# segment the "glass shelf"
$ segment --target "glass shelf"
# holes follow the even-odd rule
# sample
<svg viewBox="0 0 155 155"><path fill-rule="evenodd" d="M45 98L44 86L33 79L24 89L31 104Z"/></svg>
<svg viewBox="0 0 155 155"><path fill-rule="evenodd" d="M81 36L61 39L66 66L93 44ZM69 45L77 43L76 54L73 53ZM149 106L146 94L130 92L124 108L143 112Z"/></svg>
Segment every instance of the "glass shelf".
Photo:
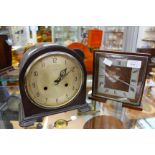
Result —
<svg viewBox="0 0 155 155"><path fill-rule="evenodd" d="M70 121L68 126L65 128L75 128L73 129L83 128L83 127L86 122L87 121L95 116L103 115L108 116L113 116L122 121L125 128L143 128L141 125L141 127L137 125L137 122L142 119L151 118L149 117L155 118L155 105L154 101L155 99L153 95L149 97L146 95L148 86L146 86L145 89L142 102L144 106L143 111L137 111L130 109L124 108L122 109L119 105L108 100L104 103L101 103L97 102L96 105L96 110L100 112L96 113L79 115L78 114L77 110L70 111L63 113L58 114L45 117L43 119L41 123L43 124L44 128L53 128L54 122L58 120L59 119L63 119L68 120L71 116L76 116L77 119L75 120ZM21 101L20 96L19 86L18 79L19 70L17 69L13 69L10 71L6 71L6 73L0 76L1 81L0 82L0 129L3 128L21 128L19 125L18 119L19 111L18 107ZM88 97L91 93L92 89L92 76L87 76L87 87L86 91L87 91L86 101L91 107L93 103Z"/></svg>
<svg viewBox="0 0 155 155"><path fill-rule="evenodd" d="M4 128L10 129L14 128L11 122L11 121L15 121L18 122L19 109L18 108L19 104L21 101L20 96L19 85L18 81L19 81L18 77L19 73L19 70L12 67L9 67L9 68L1 70L0 73L0 129L6 129Z"/></svg>

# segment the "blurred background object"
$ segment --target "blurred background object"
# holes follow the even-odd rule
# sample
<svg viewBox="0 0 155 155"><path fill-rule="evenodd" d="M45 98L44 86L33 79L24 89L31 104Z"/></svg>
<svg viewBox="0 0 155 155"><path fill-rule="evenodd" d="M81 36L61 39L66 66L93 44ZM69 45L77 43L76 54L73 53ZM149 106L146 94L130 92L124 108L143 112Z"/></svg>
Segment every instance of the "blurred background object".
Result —
<svg viewBox="0 0 155 155"><path fill-rule="evenodd" d="M84 57L85 57L84 61L86 68L88 74L92 74L93 64L93 51L101 48L103 34L103 30L101 30L94 28L96 29L90 29L85 33L83 33L83 40L80 42L74 42L67 46L72 49L79 49L84 53Z"/></svg>
<svg viewBox="0 0 155 155"><path fill-rule="evenodd" d="M6 67L8 67L12 65L12 57L11 50L11 46L8 42L8 36L6 35L0 35L0 69L2 69Z"/></svg>
<svg viewBox="0 0 155 155"><path fill-rule="evenodd" d="M37 36L37 40L38 44L40 42L52 42L52 33L51 26L38 26Z"/></svg>

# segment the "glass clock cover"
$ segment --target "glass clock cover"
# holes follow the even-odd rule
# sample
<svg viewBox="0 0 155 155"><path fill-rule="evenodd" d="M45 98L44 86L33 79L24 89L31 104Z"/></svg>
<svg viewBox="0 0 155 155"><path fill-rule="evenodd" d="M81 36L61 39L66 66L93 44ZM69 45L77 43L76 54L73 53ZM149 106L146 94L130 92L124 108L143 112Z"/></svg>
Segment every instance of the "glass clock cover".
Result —
<svg viewBox="0 0 155 155"><path fill-rule="evenodd" d="M120 102L135 105L140 105L141 100L143 92L143 89L145 82L146 73L147 69L148 55L140 55L131 53L127 53L104 51L96 51L94 55L94 71L93 92L93 96L120 101Z"/></svg>
<svg viewBox="0 0 155 155"><path fill-rule="evenodd" d="M51 53L45 54L41 56L34 60L27 70L27 71L25 75L25 88L29 97L31 101L39 106L46 108L51 108L58 107L62 106L66 104L71 100L78 94L82 84L83 80L83 74L81 65L78 62L74 57L66 53L65 54L60 52L55 52Z"/></svg>

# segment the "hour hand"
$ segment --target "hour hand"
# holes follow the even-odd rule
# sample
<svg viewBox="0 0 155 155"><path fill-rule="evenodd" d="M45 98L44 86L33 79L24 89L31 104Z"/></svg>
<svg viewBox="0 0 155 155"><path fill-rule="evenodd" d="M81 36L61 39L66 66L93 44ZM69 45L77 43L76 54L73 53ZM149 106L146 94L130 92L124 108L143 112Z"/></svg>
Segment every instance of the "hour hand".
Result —
<svg viewBox="0 0 155 155"><path fill-rule="evenodd" d="M61 80L60 77L54 81L55 85L58 85Z"/></svg>
<svg viewBox="0 0 155 155"><path fill-rule="evenodd" d="M64 68L66 69L61 70L58 78L54 81L55 85L58 85L60 81L64 78L66 74L67 68Z"/></svg>

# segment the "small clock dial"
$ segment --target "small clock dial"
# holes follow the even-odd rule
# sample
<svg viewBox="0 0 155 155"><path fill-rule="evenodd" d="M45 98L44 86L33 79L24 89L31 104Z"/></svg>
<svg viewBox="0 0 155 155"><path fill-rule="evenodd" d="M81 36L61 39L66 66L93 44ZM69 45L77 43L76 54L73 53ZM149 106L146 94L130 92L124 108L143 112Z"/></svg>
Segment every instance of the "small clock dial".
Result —
<svg viewBox="0 0 155 155"><path fill-rule="evenodd" d="M30 65L26 72L25 81L25 85L26 91L31 101L39 106L46 108L60 107L68 103L77 95L81 87L83 80L83 71L81 66L77 60L72 56L68 54L65 54L65 55L60 52L55 52L47 56L46 54L39 57Z"/></svg>
<svg viewBox="0 0 155 155"><path fill-rule="evenodd" d="M115 58L106 59L106 61L108 60L113 63L109 66L109 65L105 63L105 58L100 58L99 61L99 73L98 88L98 92L114 96L122 97L131 99L135 99L137 86L138 83L139 69L132 68L128 68L127 65L127 60L113 59Z"/></svg>

